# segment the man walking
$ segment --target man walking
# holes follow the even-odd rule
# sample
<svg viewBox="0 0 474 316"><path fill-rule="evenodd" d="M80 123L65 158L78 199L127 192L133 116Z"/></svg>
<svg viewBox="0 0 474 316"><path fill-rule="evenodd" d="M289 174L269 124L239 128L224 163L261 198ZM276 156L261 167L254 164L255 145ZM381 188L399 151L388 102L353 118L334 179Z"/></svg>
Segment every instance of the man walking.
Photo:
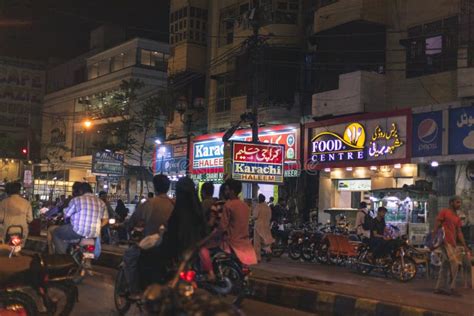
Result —
<svg viewBox="0 0 474 316"><path fill-rule="evenodd" d="M433 234L437 235L439 229L444 229L445 238L441 248L441 265L435 291L436 294L453 295L459 296L460 294L455 289L458 270L460 262L456 250L457 240L464 248L466 253L470 258L470 251L467 246L461 230L462 223L456 212L461 208L462 202L460 196L453 196L449 201L449 208L442 209L438 215Z"/></svg>

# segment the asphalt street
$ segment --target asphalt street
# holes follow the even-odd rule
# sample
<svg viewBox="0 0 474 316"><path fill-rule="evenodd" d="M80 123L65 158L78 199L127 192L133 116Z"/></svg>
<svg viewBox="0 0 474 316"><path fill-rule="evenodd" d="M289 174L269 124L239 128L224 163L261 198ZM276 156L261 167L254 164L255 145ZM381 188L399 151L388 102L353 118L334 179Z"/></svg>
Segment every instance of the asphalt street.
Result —
<svg viewBox="0 0 474 316"><path fill-rule="evenodd" d="M79 301L76 305L72 314L74 316L97 316L118 315L114 309L113 293L114 285L113 278L115 271L110 269L100 268L100 271L94 275L85 279L83 283L79 287ZM272 305L257 301L249 300L245 300L242 309L245 314L249 316L256 315L262 315L285 316L289 315L296 316L301 316L314 315L295 310ZM133 306L127 315L140 315L139 310Z"/></svg>

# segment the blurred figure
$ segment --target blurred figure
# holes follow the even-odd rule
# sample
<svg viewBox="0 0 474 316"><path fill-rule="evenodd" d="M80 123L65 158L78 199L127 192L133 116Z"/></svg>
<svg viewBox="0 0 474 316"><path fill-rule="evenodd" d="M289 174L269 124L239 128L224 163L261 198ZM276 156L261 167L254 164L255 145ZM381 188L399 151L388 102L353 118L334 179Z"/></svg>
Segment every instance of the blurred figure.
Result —
<svg viewBox="0 0 474 316"><path fill-rule="evenodd" d="M211 209L215 202L214 197L213 199L214 189L214 184L211 182L207 182L202 185L201 190L202 209L207 221L209 221L211 217Z"/></svg>
<svg viewBox="0 0 474 316"><path fill-rule="evenodd" d="M22 240L24 244L28 236L28 225L33 219L32 209L31 205L27 200L20 196L21 184L17 182L6 184L6 192L9 196L0 202L0 216L1 220L0 225L0 237L2 242L4 242L7 230L10 226L17 225L22 227L23 231L23 236ZM12 233L19 230L11 230Z"/></svg>
<svg viewBox="0 0 474 316"><path fill-rule="evenodd" d="M278 204L273 207L272 212L272 216L271 221L274 221L278 223L281 223L283 219L287 217L287 209L285 200L281 197L278 200Z"/></svg>
<svg viewBox="0 0 474 316"><path fill-rule="evenodd" d="M259 194L258 199L258 204L254 207L252 216L255 222L254 231L254 247L258 262L261 261L261 253L262 247L266 254L271 254L271 245L274 241L272 236L270 227L271 215L271 210L269 206L265 203L265 197L263 194ZM272 257L268 256L267 260Z"/></svg>
<svg viewBox="0 0 474 316"><path fill-rule="evenodd" d="M115 213L108 199L108 195L107 192L103 191L100 191L98 195L99 199L101 199L105 204L106 205L109 218L115 218Z"/></svg>
<svg viewBox="0 0 474 316"><path fill-rule="evenodd" d="M273 208L275 206L274 203L274 198L273 196L269 198L268 206L271 208Z"/></svg>
<svg viewBox="0 0 474 316"><path fill-rule="evenodd" d="M129 210L125 205L123 201L124 200L118 199L117 201L117 205L115 209L115 213L117 217L118 222L122 223L122 221L123 223L128 215L129 211Z"/></svg>

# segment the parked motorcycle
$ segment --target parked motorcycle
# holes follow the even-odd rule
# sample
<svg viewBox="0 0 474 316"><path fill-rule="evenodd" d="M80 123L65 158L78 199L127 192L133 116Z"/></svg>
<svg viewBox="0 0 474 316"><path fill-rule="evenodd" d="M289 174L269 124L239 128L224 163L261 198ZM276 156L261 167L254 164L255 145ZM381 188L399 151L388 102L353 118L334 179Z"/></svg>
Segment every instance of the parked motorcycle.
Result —
<svg viewBox="0 0 474 316"><path fill-rule="evenodd" d="M9 244L0 248L0 315L15 311L24 315L35 315L40 311L49 315L65 316L70 314L77 299L77 287L73 284L69 284L65 279L54 279L49 272L54 266L46 263L45 258L38 255L32 256L20 256L23 232L21 226L12 226L7 229L6 240Z"/></svg>
<svg viewBox="0 0 474 316"><path fill-rule="evenodd" d="M372 250L367 242L364 242L359 248L359 253L354 263L358 272L362 274L368 274L375 270L382 272L386 276L390 275L402 282L406 282L411 280L416 276L417 270L416 264L407 251L408 247L406 240L400 238L389 241L386 246L389 250L386 255L379 258L374 258Z"/></svg>

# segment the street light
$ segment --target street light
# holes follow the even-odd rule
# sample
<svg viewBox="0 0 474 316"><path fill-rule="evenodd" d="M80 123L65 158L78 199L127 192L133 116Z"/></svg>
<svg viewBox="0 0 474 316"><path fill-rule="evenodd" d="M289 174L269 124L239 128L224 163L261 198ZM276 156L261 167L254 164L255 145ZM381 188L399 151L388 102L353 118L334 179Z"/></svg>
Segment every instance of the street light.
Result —
<svg viewBox="0 0 474 316"><path fill-rule="evenodd" d="M92 121L88 119L87 119L83 122L83 126L87 129L91 128L92 126Z"/></svg>

